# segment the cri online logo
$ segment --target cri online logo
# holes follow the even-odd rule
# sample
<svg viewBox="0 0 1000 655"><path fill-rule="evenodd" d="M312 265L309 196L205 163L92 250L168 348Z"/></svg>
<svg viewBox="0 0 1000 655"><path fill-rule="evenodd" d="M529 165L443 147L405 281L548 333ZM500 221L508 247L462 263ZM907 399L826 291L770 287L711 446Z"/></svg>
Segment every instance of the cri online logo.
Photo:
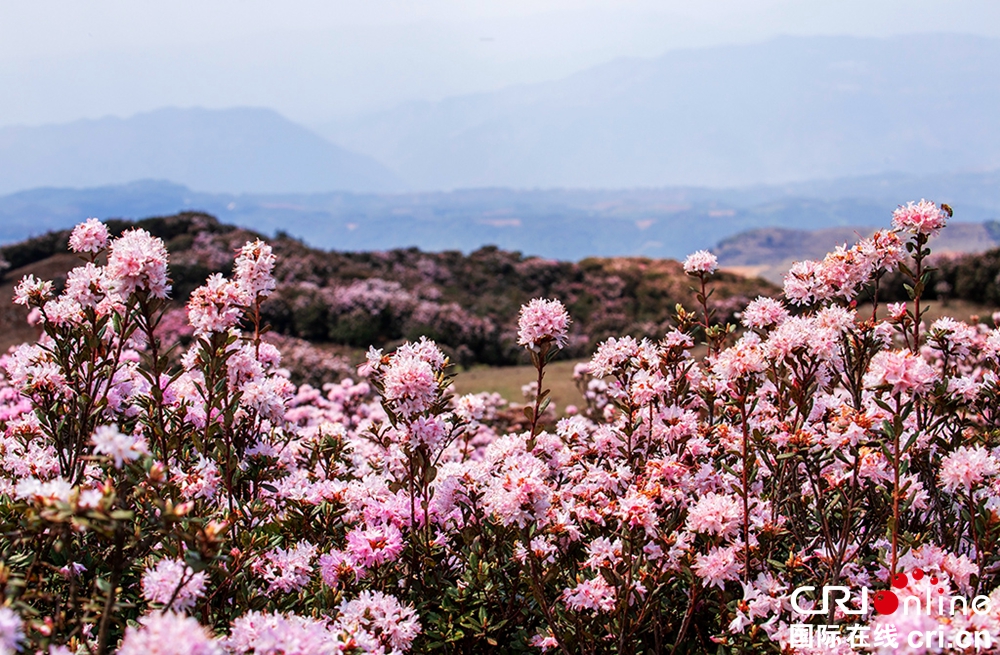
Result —
<svg viewBox="0 0 1000 655"><path fill-rule="evenodd" d="M925 590L925 599L915 595L906 595L902 605L903 614L908 616L912 613L931 615L933 608L940 614L949 613L953 615L959 610L966 614L970 609L977 614L986 614L991 610L992 600L987 596L976 596L970 604L966 598L961 596L944 596L944 587L936 587L938 607L934 608L934 600L931 596L933 588L940 583L938 577L931 575ZM795 589L790 598L792 609L801 614L811 615L828 614L830 601L846 615L862 615L869 611L869 589L862 588L857 609L850 605L853 595L849 587L843 586L823 586L822 601L812 609L800 606L800 596L806 593L815 591L815 587L806 586ZM871 604L877 612L884 615L893 614L900 608L900 601L893 589L876 591ZM909 583L909 577L903 573L898 573L892 578L891 587L895 589L904 589ZM920 581L926 576L920 568L909 573L913 580Z"/></svg>

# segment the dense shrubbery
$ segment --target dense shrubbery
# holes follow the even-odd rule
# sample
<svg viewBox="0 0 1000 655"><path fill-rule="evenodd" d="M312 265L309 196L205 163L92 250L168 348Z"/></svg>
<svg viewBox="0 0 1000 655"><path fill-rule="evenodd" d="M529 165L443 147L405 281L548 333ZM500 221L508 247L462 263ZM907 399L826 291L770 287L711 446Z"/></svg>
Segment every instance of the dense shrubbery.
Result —
<svg viewBox="0 0 1000 655"><path fill-rule="evenodd" d="M1000 250L992 250L982 254L943 258L936 262L937 270L933 273L928 285L933 297L945 299L956 298L993 306L1000 306Z"/></svg>
<svg viewBox="0 0 1000 655"><path fill-rule="evenodd" d="M427 253L414 249L367 253L321 252L286 237L273 242L278 261L274 273L278 285L261 307L262 315L275 332L317 343L339 343L362 349L371 345L391 347L425 335L433 339L458 363L514 364L524 360L522 351L516 344L515 326L519 307L533 297L559 298L574 315L573 334L562 356L584 357L603 338L623 334L654 337L667 328L676 303L694 301L679 264L646 260L587 260L578 264L533 258L488 247L466 255L457 252ZM241 244L258 236L244 230L222 225L207 215L191 213L140 221L134 225L164 239L171 256L172 298L182 301L212 273L228 271ZM70 234L56 233L3 249L15 269L64 251ZM720 319L728 317L761 289L773 292L766 284L722 275L715 300ZM118 234L131 225L118 220L109 224L110 234Z"/></svg>
<svg viewBox="0 0 1000 655"><path fill-rule="evenodd" d="M535 299L521 307L514 337L537 369L535 398L518 420L496 395L450 396L449 361L434 342L421 337L388 352L372 348L356 377L315 387L292 385L281 371L281 352L265 340L261 309L275 293L277 264L269 245L253 240L240 249L231 279L216 273L192 293L187 306L190 344L175 361L176 317L164 319L170 285L163 242L139 229L112 239L96 220L78 226L68 244L84 258L57 297L48 282L26 277L15 294L45 330L40 342L15 348L5 359L0 398L0 652L235 654L478 652L646 653L851 652L857 647L895 653L890 640L937 631L950 638L964 630L1000 637L1000 381L1000 331L944 319L925 326L920 301L928 279L926 239L944 225L946 214L928 202L897 210L893 228L821 262L798 265L786 279L785 300L759 297L742 311L743 331L714 319L711 299L715 257L695 252L683 267L696 284L696 306L677 310L676 325L653 339L607 338L577 374L587 405L556 422L546 408L545 369L555 353L572 344L571 315L559 301ZM951 615L932 601L928 614L876 613L866 602L805 616L791 603L797 588L886 589L891 578L901 601L979 595L984 599ZM888 308L889 320L856 314L850 303L897 269L908 279L911 298ZM852 626L869 641L801 645L801 626ZM400 289L388 285L362 292L366 302L397 302ZM696 359L694 334L707 342L707 355ZM337 303L359 303L349 286Z"/></svg>

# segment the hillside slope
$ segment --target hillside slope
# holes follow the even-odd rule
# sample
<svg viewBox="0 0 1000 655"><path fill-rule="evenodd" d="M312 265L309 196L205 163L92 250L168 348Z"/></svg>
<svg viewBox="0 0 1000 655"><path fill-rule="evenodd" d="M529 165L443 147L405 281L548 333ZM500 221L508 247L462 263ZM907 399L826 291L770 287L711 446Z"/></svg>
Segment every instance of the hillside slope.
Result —
<svg viewBox="0 0 1000 655"><path fill-rule="evenodd" d="M355 348L390 345L425 335L440 342L461 363L513 364L524 358L524 350L516 345L517 314L522 304L535 297L558 298L565 303L573 319L570 342L563 354L568 357L583 356L600 340L624 333L658 338L671 326L676 303L695 308L691 281L677 261L639 258L593 258L574 263L529 257L488 246L466 255L455 251L429 253L414 249L367 252L328 252L311 248L296 240L286 237L271 240L279 260L275 273L279 286L263 308L266 319L278 333L312 342ZM108 221L115 233L137 225L164 239L170 251L173 297L180 302L213 272L229 273L236 250L246 241L260 236L248 230L220 223L212 216L194 212L137 221ZM24 340L23 312L9 303L13 285L23 274L36 273L59 281L78 260L66 254L67 230L0 248L0 253L13 267L1 279L0 335L5 339ZM722 321L752 297L776 292L767 282L721 273L716 281L713 302ZM170 318L176 326L185 323L183 308Z"/></svg>

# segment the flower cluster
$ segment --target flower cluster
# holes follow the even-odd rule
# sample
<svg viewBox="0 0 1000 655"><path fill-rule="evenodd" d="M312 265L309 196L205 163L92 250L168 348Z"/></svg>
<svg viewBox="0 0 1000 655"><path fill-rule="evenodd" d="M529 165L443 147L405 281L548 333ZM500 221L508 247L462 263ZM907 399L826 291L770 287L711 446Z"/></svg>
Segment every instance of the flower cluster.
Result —
<svg viewBox="0 0 1000 655"><path fill-rule="evenodd" d="M518 344L537 352L546 344L553 343L557 348L561 348L567 343L567 329L571 320L564 307L558 300L533 299L521 309L518 324Z"/></svg>
<svg viewBox="0 0 1000 655"><path fill-rule="evenodd" d="M821 261L804 261L793 264L785 278L784 292L787 299L795 305L808 305L836 299L853 301L862 289L872 282L877 290L879 280L885 273L896 269L903 260L906 251L898 231L880 230L870 237L863 239L850 248L838 247Z"/></svg>
<svg viewBox="0 0 1000 655"><path fill-rule="evenodd" d="M718 261L715 255L705 250L701 250L689 255L685 260L683 264L684 272L690 275L711 274L717 270L718 266Z"/></svg>
<svg viewBox="0 0 1000 655"><path fill-rule="evenodd" d="M110 243L107 264L107 274L114 283L114 287L119 294L126 295L139 291L145 292L155 298L165 298L170 290L167 274L167 251L162 241L151 236L146 230L134 229L126 232Z"/></svg>
<svg viewBox="0 0 1000 655"><path fill-rule="evenodd" d="M69 248L78 253L99 253L106 248L109 237L108 229L99 219L91 218L80 224L73 230L69 239Z"/></svg>
<svg viewBox="0 0 1000 655"><path fill-rule="evenodd" d="M905 206L900 206L893 214L892 220L894 228L914 234L920 234L930 236L937 234L946 224L949 214L945 208L940 208L933 203L922 199L919 203L910 202Z"/></svg>

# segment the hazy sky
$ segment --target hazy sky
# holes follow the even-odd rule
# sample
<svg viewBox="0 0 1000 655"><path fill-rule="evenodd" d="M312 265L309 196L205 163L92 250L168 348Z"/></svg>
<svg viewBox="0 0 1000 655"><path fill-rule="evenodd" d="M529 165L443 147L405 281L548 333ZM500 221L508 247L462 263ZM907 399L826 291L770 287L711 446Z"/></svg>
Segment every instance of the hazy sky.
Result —
<svg viewBox="0 0 1000 655"><path fill-rule="evenodd" d="M112 115L125 116L163 106L267 106L307 125L412 100L425 100L556 78L622 56L649 57L677 48L760 41L781 34L847 34L871 36L952 31L1000 37L1000 4L994 0L658 0L226 0L0 0L0 125L49 123Z"/></svg>

